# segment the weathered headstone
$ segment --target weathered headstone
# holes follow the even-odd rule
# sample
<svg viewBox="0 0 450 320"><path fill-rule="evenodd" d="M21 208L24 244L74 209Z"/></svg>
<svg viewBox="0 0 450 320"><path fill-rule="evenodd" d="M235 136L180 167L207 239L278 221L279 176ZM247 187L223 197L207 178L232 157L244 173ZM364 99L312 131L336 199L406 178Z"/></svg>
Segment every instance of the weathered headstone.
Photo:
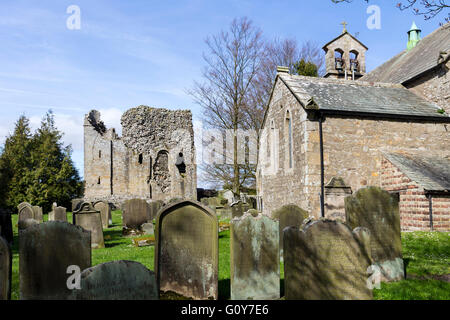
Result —
<svg viewBox="0 0 450 320"><path fill-rule="evenodd" d="M136 233L139 234L141 225L151 220L150 205L143 199L132 199L126 201L123 206L123 210L122 214L123 218L123 234L127 235Z"/></svg>
<svg viewBox="0 0 450 320"><path fill-rule="evenodd" d="M104 244L103 231L101 219L100 212L95 209L90 202L83 202L74 213L76 225L80 226L86 230L91 231L91 248L104 248Z"/></svg>
<svg viewBox="0 0 450 320"><path fill-rule="evenodd" d="M152 221L154 219L156 219L158 211L162 208L163 204L163 201L157 200L159 201L153 201L149 203L150 209L150 220L148 221Z"/></svg>
<svg viewBox="0 0 450 320"><path fill-rule="evenodd" d="M351 187L346 184L343 178L337 177L333 177L329 182L324 188L324 199L325 203L324 203L326 218L332 220L340 220L341 222L345 222L345 197L349 196L353 193Z"/></svg>
<svg viewBox="0 0 450 320"><path fill-rule="evenodd" d="M72 213L78 209L79 205L81 205L84 201L83 199L79 198L75 199L72 199L71 204L72 202Z"/></svg>
<svg viewBox="0 0 450 320"><path fill-rule="evenodd" d="M12 219L11 214L10 214L5 211L0 209L0 236L4 238L9 244L13 244L13 236Z"/></svg>
<svg viewBox="0 0 450 320"><path fill-rule="evenodd" d="M26 202L23 202L18 205L18 218L19 230L20 228L20 222L23 221L30 219L35 219L35 212L30 204Z"/></svg>
<svg viewBox="0 0 450 320"><path fill-rule="evenodd" d="M48 214L48 221L63 221L67 222L67 219L66 208L63 207L53 206L53 210Z"/></svg>
<svg viewBox="0 0 450 320"><path fill-rule="evenodd" d="M25 300L64 300L69 298L71 291L68 287L68 279L71 274L67 272L69 266L77 266L82 270L91 267L91 233L83 228L65 222L57 221L52 221L32 226L24 230L20 231L19 252L19 257L20 299Z"/></svg>
<svg viewBox="0 0 450 320"><path fill-rule="evenodd" d="M239 217L241 217L242 216L244 212L243 205L241 201L242 200L237 200L239 201L234 202L230 205L231 207L232 214L232 218Z"/></svg>
<svg viewBox="0 0 450 320"><path fill-rule="evenodd" d="M82 272L80 285L81 289L73 291L71 299L82 300L157 300L159 296L157 287L155 274L139 262L122 260L103 263L87 269Z"/></svg>
<svg viewBox="0 0 450 320"><path fill-rule="evenodd" d="M310 221L301 228L295 227L288 227L284 229L284 241L285 298L292 300L336 300L351 300L372 299L372 292L367 285L369 276L368 269L371 264L370 251L370 238L369 231L360 227L353 231L346 225L340 222L329 220L320 220L318 221Z"/></svg>
<svg viewBox="0 0 450 320"><path fill-rule="evenodd" d="M308 212L293 204L289 204L283 206L272 213L272 218L279 221L279 235L280 251L282 256L283 248L283 230L287 227L291 226L300 227L305 219L309 216Z"/></svg>
<svg viewBox="0 0 450 320"><path fill-rule="evenodd" d="M12 257L10 247L8 243L4 238L0 236L0 300L11 300L11 286L12 264Z"/></svg>
<svg viewBox="0 0 450 320"><path fill-rule="evenodd" d="M42 207L36 206L31 207L33 208L34 216L34 220L38 221L40 223L44 222L43 221L43 212Z"/></svg>
<svg viewBox="0 0 450 320"><path fill-rule="evenodd" d="M98 201L93 204L94 208L98 211L100 211L100 214L102 222L102 227L105 229L109 227L109 218L111 214L111 209L107 201Z"/></svg>
<svg viewBox="0 0 450 320"><path fill-rule="evenodd" d="M374 264L380 269L382 281L394 281L404 279L404 268L402 255L400 219L398 200L386 191L378 187L368 187L359 190L352 196L345 198L346 218L347 223L351 228L360 227L365 227L370 231L371 237L371 254Z"/></svg>
<svg viewBox="0 0 450 320"><path fill-rule="evenodd" d="M231 222L231 241L230 245L231 253L230 260L231 258L231 300L261 300L278 299L280 296L280 278L278 222L258 213L255 209L251 209L241 217L232 219Z"/></svg>
<svg viewBox="0 0 450 320"><path fill-rule="evenodd" d="M155 271L161 292L171 292L194 299L218 299L218 224L217 217L210 209L195 201L183 200L164 207L159 213L156 222Z"/></svg>

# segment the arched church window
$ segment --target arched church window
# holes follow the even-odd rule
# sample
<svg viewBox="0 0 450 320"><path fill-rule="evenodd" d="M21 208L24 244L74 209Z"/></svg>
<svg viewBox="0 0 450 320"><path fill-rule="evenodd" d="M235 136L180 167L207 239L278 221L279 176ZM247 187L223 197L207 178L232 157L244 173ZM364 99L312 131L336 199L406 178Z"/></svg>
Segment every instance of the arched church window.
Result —
<svg viewBox="0 0 450 320"><path fill-rule="evenodd" d="M292 122L289 110L288 109L286 113L285 124L285 135L286 147L287 155L286 153L287 158L287 162L288 168L292 168L293 166L293 156L292 135Z"/></svg>

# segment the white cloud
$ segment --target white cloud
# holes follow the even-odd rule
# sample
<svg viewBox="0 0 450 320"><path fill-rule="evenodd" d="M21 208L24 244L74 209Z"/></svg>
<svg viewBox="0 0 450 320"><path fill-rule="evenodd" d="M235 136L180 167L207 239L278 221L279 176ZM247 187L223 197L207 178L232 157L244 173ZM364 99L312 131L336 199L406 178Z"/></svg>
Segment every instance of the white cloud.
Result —
<svg viewBox="0 0 450 320"><path fill-rule="evenodd" d="M110 108L106 109L101 109L97 110L101 113L101 119L104 123L108 129L111 128L115 128L116 133L120 135L122 134L121 118L123 113L123 111L117 108Z"/></svg>

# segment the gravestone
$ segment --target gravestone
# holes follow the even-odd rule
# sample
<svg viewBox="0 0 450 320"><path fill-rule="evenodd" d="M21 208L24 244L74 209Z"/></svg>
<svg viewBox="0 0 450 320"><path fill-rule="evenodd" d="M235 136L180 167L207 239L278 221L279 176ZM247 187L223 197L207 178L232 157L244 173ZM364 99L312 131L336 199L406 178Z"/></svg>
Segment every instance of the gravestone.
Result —
<svg viewBox="0 0 450 320"><path fill-rule="evenodd" d="M239 217L240 217L243 215L244 211L243 205L241 201L242 200L237 200L239 201L234 202L230 205L232 213L232 218Z"/></svg>
<svg viewBox="0 0 450 320"><path fill-rule="evenodd" d="M126 201L123 206L123 210L122 214L123 218L123 234L126 235L135 234L139 234L141 225L151 220L150 205L143 199L132 199Z"/></svg>
<svg viewBox="0 0 450 320"><path fill-rule="evenodd" d="M342 177L333 177L329 182L324 188L324 206L327 219L334 220L340 220L341 222L345 222L345 198L351 195L352 191L351 187L346 184Z"/></svg>
<svg viewBox="0 0 450 320"><path fill-rule="evenodd" d="M80 226L86 230L91 231L91 247L96 249L97 248L104 248L104 244L103 231L101 219L100 212L96 210L90 202L85 202L78 206L78 209L74 213L76 225Z"/></svg>
<svg viewBox="0 0 450 320"><path fill-rule="evenodd" d="M26 202L23 202L18 205L18 218L19 230L20 228L20 222L30 219L35 219L35 212L30 204Z"/></svg>
<svg viewBox="0 0 450 320"><path fill-rule="evenodd" d="M159 294L157 288L155 274L139 262L121 260L103 263L84 270L81 274L80 290L73 290L71 299L82 300L157 300Z"/></svg>
<svg viewBox="0 0 450 320"><path fill-rule="evenodd" d="M13 236L12 219L11 214L10 214L5 211L1 209L0 210L0 236L4 238L8 243L12 245L13 243Z"/></svg>
<svg viewBox="0 0 450 320"><path fill-rule="evenodd" d="M218 221L214 213L207 207L198 202L189 200L182 200L164 207L159 213L156 222L155 272L161 292L172 292L185 297L196 299L218 299Z"/></svg>
<svg viewBox="0 0 450 320"><path fill-rule="evenodd" d="M82 270L91 266L91 233L78 226L73 225L66 222L56 221L52 221L32 226L24 230L20 231L19 252L19 258L20 299L25 300L67 300L71 294L71 290L67 286L68 278L72 275L67 273L68 266L77 266Z"/></svg>
<svg viewBox="0 0 450 320"><path fill-rule="evenodd" d="M231 261L231 300L267 300L280 298L280 277L278 221L273 220L266 216L259 214L255 209L251 209L241 217L232 219L231 224L230 263Z"/></svg>
<svg viewBox="0 0 450 320"><path fill-rule="evenodd" d="M292 300L350 300L359 300L372 299L372 292L366 284L369 278L368 269L371 264L370 253L370 239L369 230L362 228L357 228L352 232L349 226L337 221L329 220L321 220L317 221L310 221L301 228L295 227L287 227L284 231L284 252L285 298Z"/></svg>
<svg viewBox="0 0 450 320"><path fill-rule="evenodd" d="M48 221L62 221L67 222L67 219L66 208L63 207L53 206L53 210L49 213L48 217Z"/></svg>
<svg viewBox="0 0 450 320"><path fill-rule="evenodd" d="M148 221L152 221L154 219L156 219L158 211L162 208L163 204L163 201L159 200L155 201L153 201L149 203L150 209L150 220Z"/></svg>
<svg viewBox="0 0 450 320"><path fill-rule="evenodd" d="M107 201L98 201L93 204L95 209L95 210L100 211L100 213L102 224L103 229L105 229L109 227L109 220L111 213L111 209Z"/></svg>
<svg viewBox="0 0 450 320"><path fill-rule="evenodd" d="M84 201L83 199L79 198L75 199L73 199L71 200L72 206L72 213L78 209L79 205L81 205Z"/></svg>
<svg viewBox="0 0 450 320"><path fill-rule="evenodd" d="M272 218L279 221L279 236L280 250L281 256L283 253L283 231L286 227L291 226L300 227L305 219L309 216L308 212L293 204L289 204L283 206L272 213Z"/></svg>
<svg viewBox="0 0 450 320"><path fill-rule="evenodd" d="M386 191L378 187L367 187L359 190L353 195L345 198L346 218L347 222L351 228L360 227L365 227L370 231L371 237L371 255L375 266L380 269L382 277L382 281L394 281L404 279L404 268L402 255L400 219L398 200Z"/></svg>
<svg viewBox="0 0 450 320"><path fill-rule="evenodd" d="M44 222L43 221L43 212L42 207L36 206L31 207L33 208L34 216L34 220L38 221L40 223Z"/></svg>
<svg viewBox="0 0 450 320"><path fill-rule="evenodd" d="M4 238L0 236L0 300L11 300L11 287L12 265L12 256L9 244Z"/></svg>

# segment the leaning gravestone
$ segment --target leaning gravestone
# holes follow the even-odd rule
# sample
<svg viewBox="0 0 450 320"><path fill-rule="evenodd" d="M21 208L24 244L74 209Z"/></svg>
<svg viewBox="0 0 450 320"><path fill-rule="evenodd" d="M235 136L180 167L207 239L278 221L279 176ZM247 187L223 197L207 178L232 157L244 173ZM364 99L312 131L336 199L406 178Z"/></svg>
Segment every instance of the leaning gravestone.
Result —
<svg viewBox="0 0 450 320"><path fill-rule="evenodd" d="M34 220L39 221L37 222L42 223L43 221L43 212L42 207L37 206L33 206L34 216Z"/></svg>
<svg viewBox="0 0 450 320"><path fill-rule="evenodd" d="M18 219L19 225L20 227L20 222L23 221L30 219L34 219L35 221L35 212L30 204L26 202L23 202L18 205Z"/></svg>
<svg viewBox="0 0 450 320"><path fill-rule="evenodd" d="M7 213L7 212L0 209L0 236L4 238L9 244L13 244L13 236L12 219L11 214Z"/></svg>
<svg viewBox="0 0 450 320"><path fill-rule="evenodd" d="M71 294L71 290L67 286L68 279L71 274L67 272L69 266L77 266L82 270L91 267L91 233L78 226L73 225L66 222L55 221L51 221L29 227L25 230L20 231L19 252L19 258L20 299L25 300L63 300L68 299Z"/></svg>
<svg viewBox="0 0 450 320"><path fill-rule="evenodd" d="M48 214L48 221L62 221L67 222L67 219L66 208L63 207L53 206L53 210Z"/></svg>
<svg viewBox="0 0 450 320"><path fill-rule="evenodd" d="M144 199L132 199L126 201L123 206L123 210L122 214L123 218L123 234L128 235L136 233L140 233L140 229L141 225L147 222L151 221L151 217L150 206Z"/></svg>
<svg viewBox="0 0 450 320"><path fill-rule="evenodd" d="M162 208L163 204L163 201L159 200L155 201L153 201L149 203L150 209L150 220L148 221L151 221L157 217L157 215L158 211Z"/></svg>
<svg viewBox="0 0 450 320"><path fill-rule="evenodd" d="M279 221L279 235L280 251L282 256L283 248L283 231L286 227L293 226L299 228L302 224L305 219L309 216L308 212L293 204L289 204L283 206L277 210L272 213L272 218Z"/></svg>
<svg viewBox="0 0 450 320"><path fill-rule="evenodd" d="M10 247L8 243L4 238L0 236L0 300L11 300L11 287L12 265L12 257Z"/></svg>
<svg viewBox="0 0 450 320"><path fill-rule="evenodd" d="M371 254L375 267L380 269L382 281L394 281L404 279L404 268L402 256L401 234L399 208L398 201L386 191L378 187L368 187L359 190L353 195L345 198L345 202L346 220L351 228L359 227L365 227L370 231L371 237Z"/></svg>
<svg viewBox="0 0 450 320"><path fill-rule="evenodd" d="M87 269L81 273L80 290L74 290L70 299L83 300L157 300L159 293L157 289L155 274L139 262L122 260L103 263Z"/></svg>
<svg viewBox="0 0 450 320"><path fill-rule="evenodd" d="M370 253L370 239L369 230L362 228L357 228L352 232L349 226L339 222L330 220L320 220L318 221L310 221L301 228L295 227L287 227L284 231L284 241L285 298L292 300L333 300L337 299L348 300L372 299L372 292L367 285L369 276L368 269L371 264Z"/></svg>
<svg viewBox="0 0 450 320"><path fill-rule="evenodd" d="M231 222L231 278L231 300L267 300L280 298L280 276L278 222L258 213L256 210L250 210L241 217L232 219Z"/></svg>
<svg viewBox="0 0 450 320"><path fill-rule="evenodd" d="M104 248L104 244L103 231L101 219L100 212L95 209L90 202L83 202L74 213L76 225L80 226L86 230L91 231L91 248Z"/></svg>
<svg viewBox="0 0 450 320"><path fill-rule="evenodd" d="M159 212L156 223L155 271L161 292L170 292L190 298L197 299L218 299L218 224L217 217L210 209L195 201L181 200L165 207Z"/></svg>
<svg viewBox="0 0 450 320"><path fill-rule="evenodd" d="M98 201L93 204L95 209L100 212L102 223L102 227L105 229L109 227L109 218L111 214L111 209L107 201Z"/></svg>

